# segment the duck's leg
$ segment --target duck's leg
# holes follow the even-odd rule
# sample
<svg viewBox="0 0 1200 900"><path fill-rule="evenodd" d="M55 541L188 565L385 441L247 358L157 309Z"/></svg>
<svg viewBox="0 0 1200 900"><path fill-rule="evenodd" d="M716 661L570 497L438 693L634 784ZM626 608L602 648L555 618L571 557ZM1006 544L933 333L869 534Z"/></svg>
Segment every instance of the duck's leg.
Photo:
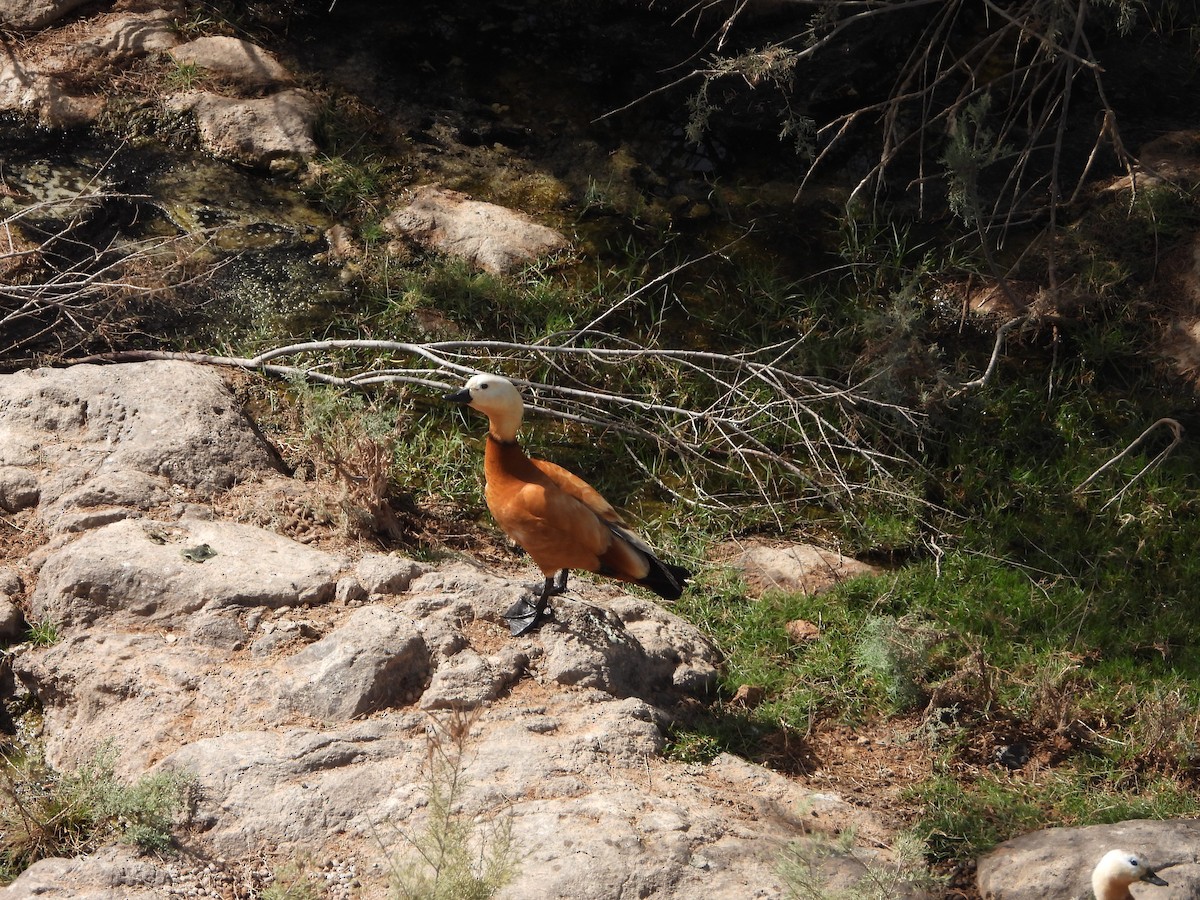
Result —
<svg viewBox="0 0 1200 900"><path fill-rule="evenodd" d="M556 591L556 578L546 577L541 592L537 597L534 605L524 595L504 613L504 618L508 621L512 636L520 636L533 629L537 624L547 604L549 597L556 593L561 593L565 588L565 578L561 579L563 583L562 587Z"/></svg>
<svg viewBox="0 0 1200 900"><path fill-rule="evenodd" d="M557 574L554 579L552 587L548 596L556 596L565 592L567 583L568 569L562 569ZM525 591L535 597L540 595L544 589L543 582L538 582L523 585Z"/></svg>

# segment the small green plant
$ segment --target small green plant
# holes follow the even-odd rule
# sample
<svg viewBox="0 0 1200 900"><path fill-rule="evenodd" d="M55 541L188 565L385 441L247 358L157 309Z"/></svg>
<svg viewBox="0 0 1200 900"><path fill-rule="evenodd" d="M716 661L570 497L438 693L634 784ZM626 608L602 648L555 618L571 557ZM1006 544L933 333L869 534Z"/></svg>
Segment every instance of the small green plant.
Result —
<svg viewBox="0 0 1200 900"><path fill-rule="evenodd" d="M100 750L92 761L71 773L59 773L50 768L38 747L9 747L0 754L0 880L8 882L39 858L85 853L113 839L134 844L145 851L161 851L169 846L174 822L188 811L193 779L185 774L173 772L153 773L129 785L116 778L113 767L114 755L110 749Z"/></svg>
<svg viewBox="0 0 1200 900"><path fill-rule="evenodd" d="M784 880L789 900L892 900L903 895L906 887L914 886L932 887L934 880L924 866L924 843L910 833L900 833L892 845L893 860L887 861L854 850L854 829L848 829L840 834L835 842L817 835L790 844L781 852L778 869ZM838 858L844 859L855 872L850 886L834 887L830 882L846 880L845 876L833 878L830 863Z"/></svg>
<svg viewBox="0 0 1200 900"><path fill-rule="evenodd" d="M176 62L166 73L164 77L164 87L171 91L184 91L191 90L198 86L203 79L204 75L201 67L194 63Z"/></svg>
<svg viewBox="0 0 1200 900"><path fill-rule="evenodd" d="M926 700L925 686L929 652L938 638L937 634L927 627L911 619L897 619L881 616L868 619L864 624L860 634L857 652L859 665L882 684L893 709L900 712L912 709Z"/></svg>
<svg viewBox="0 0 1200 900"><path fill-rule="evenodd" d="M275 873L273 882L260 892L260 900L320 900L324 893L323 886L320 879L306 870L306 865L297 861L283 866Z"/></svg>
<svg viewBox="0 0 1200 900"><path fill-rule="evenodd" d="M186 20L177 21L176 26L181 34L190 38L214 33L218 28L220 23L203 9L195 9Z"/></svg>
<svg viewBox="0 0 1200 900"><path fill-rule="evenodd" d="M305 444L291 449L292 461L300 470L310 469L314 475L331 475L341 487L341 494L336 500L341 527L348 534L382 534L394 539L401 538L400 526L389 500L390 474L394 444L393 423L382 406L370 402L361 395L311 385L297 378L292 384L299 429Z"/></svg>
<svg viewBox="0 0 1200 900"><path fill-rule="evenodd" d="M37 647L46 647L56 644L61 638L61 632L56 624L48 620L30 623L26 639Z"/></svg>
<svg viewBox="0 0 1200 900"><path fill-rule="evenodd" d="M343 216L353 213L368 213L374 210L386 195L384 166L378 158L368 157L357 160L339 156L326 156L319 159L312 167L312 172L303 187L304 196L313 204L335 216Z"/></svg>
<svg viewBox="0 0 1200 900"><path fill-rule="evenodd" d="M464 790L465 753L476 714L454 711L447 718L433 720L427 732L427 819L421 831L409 832L397 829L408 850L392 862L391 895L402 900L488 900L513 879L517 869L518 855L512 832L512 814L502 814L486 819L488 827L484 830L481 818L464 815L461 806Z"/></svg>
<svg viewBox="0 0 1200 900"><path fill-rule="evenodd" d="M664 757L685 763L709 763L726 750L723 744L715 735L693 731L680 731L673 734L664 749Z"/></svg>

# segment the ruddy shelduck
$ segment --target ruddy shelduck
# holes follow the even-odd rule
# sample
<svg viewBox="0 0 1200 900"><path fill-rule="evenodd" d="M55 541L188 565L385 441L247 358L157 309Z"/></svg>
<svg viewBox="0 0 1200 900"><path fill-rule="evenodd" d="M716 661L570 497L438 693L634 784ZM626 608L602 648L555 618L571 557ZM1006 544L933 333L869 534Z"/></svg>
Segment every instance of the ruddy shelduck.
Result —
<svg viewBox="0 0 1200 900"><path fill-rule="evenodd" d="M584 570L644 586L666 599L678 599L691 573L683 568L662 562L641 538L628 529L615 509L588 483L555 463L527 457L516 439L525 408L520 392L509 379L484 373L470 378L461 390L444 396L449 401L466 405L488 416L489 425L484 458L486 504L502 530L528 553L544 574L544 583L533 605L523 597L505 613L513 635L522 635L536 626L551 596L565 592L569 569Z"/></svg>
<svg viewBox="0 0 1200 900"><path fill-rule="evenodd" d="M1092 875L1092 888L1097 900L1133 900L1129 888L1133 883L1143 882L1165 887L1168 883L1156 874L1143 860L1139 854L1115 848L1104 855L1094 869Z"/></svg>

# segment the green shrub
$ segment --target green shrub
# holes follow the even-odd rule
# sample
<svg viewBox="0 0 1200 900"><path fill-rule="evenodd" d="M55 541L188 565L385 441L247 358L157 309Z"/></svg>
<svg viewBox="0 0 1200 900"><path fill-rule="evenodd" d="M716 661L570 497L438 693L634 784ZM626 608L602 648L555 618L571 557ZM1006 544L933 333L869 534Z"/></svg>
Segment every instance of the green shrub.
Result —
<svg viewBox="0 0 1200 900"><path fill-rule="evenodd" d="M177 820L188 813L193 781L183 773L164 772L145 775L132 784L122 783L113 772L114 752L102 749L91 762L70 773L59 773L48 767L39 749L9 747L0 756L0 880L10 881L31 864L42 858L83 854L113 840L131 843L146 851L162 851L170 845L172 830Z"/></svg>

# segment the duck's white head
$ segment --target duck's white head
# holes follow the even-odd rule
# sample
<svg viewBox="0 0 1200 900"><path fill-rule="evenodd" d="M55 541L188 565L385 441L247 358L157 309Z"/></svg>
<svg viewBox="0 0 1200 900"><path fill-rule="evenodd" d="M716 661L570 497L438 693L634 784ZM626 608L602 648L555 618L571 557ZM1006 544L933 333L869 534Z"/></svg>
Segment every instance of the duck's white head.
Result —
<svg viewBox="0 0 1200 900"><path fill-rule="evenodd" d="M1119 849L1115 849L1106 853L1093 870L1092 879L1093 890L1098 900L1123 900L1132 896L1127 889L1132 883L1143 882L1163 886L1168 884L1155 873L1139 854Z"/></svg>
<svg viewBox="0 0 1200 900"><path fill-rule="evenodd" d="M523 401L520 393L509 379L489 374L480 374L470 378L461 390L445 395L446 400L467 405L487 415L489 419L490 432L496 439L506 442L515 441L523 416Z"/></svg>

